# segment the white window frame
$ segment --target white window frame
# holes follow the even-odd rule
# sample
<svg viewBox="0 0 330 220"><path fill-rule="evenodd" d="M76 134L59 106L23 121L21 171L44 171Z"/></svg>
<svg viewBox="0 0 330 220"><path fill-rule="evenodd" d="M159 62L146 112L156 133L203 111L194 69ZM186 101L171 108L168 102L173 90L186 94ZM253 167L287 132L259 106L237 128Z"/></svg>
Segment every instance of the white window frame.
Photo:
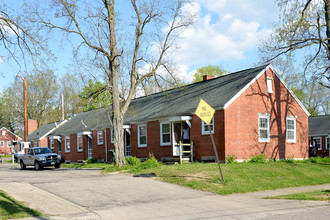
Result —
<svg viewBox="0 0 330 220"><path fill-rule="evenodd" d="M258 128L259 142L270 142L270 115L266 114L259 114L258 119ZM260 119L267 119L267 127L266 129L262 128L262 130L266 130L267 132L267 138L261 138L260 133L261 128L260 127Z"/></svg>
<svg viewBox="0 0 330 220"><path fill-rule="evenodd" d="M83 135L81 134L77 134L77 152L82 152L83 150ZM79 140L80 136L82 140L82 144L81 149L79 145Z"/></svg>
<svg viewBox="0 0 330 220"><path fill-rule="evenodd" d="M12 147L12 142L11 141L7 141L7 147L10 148Z"/></svg>
<svg viewBox="0 0 330 220"><path fill-rule="evenodd" d="M104 138L103 131L101 130L99 131L97 131L97 143L98 145L102 145L104 142ZM100 135L102 135L102 141L100 141Z"/></svg>
<svg viewBox="0 0 330 220"><path fill-rule="evenodd" d="M2 130L2 135L5 136L6 135L6 131L4 130Z"/></svg>
<svg viewBox="0 0 330 220"><path fill-rule="evenodd" d="M35 142L34 143L34 147L38 147L38 141L37 141Z"/></svg>
<svg viewBox="0 0 330 220"><path fill-rule="evenodd" d="M163 146L167 146L171 145L171 123L169 122L161 122L160 125L160 136L161 144L159 145ZM164 124L168 124L169 126L169 132L164 133L162 127ZM168 134L170 138L169 141L170 142L164 142L163 139L163 135L166 135L164 134Z"/></svg>
<svg viewBox="0 0 330 220"><path fill-rule="evenodd" d="M138 125L138 147L147 147L147 125L145 124L143 125ZM145 144L141 144L140 141L140 129L141 127L145 127L146 129L146 135L145 133L146 139L146 143Z"/></svg>
<svg viewBox="0 0 330 220"><path fill-rule="evenodd" d="M70 136L65 136L65 152L70 152Z"/></svg>
<svg viewBox="0 0 330 220"><path fill-rule="evenodd" d="M329 150L330 144L330 137L325 137L326 141L326 150Z"/></svg>
<svg viewBox="0 0 330 220"><path fill-rule="evenodd" d="M50 142L50 149L54 149L54 139L51 139Z"/></svg>
<svg viewBox="0 0 330 220"><path fill-rule="evenodd" d="M202 120L201 119L202 123L201 122L202 126L202 135L209 135L210 133L208 130L205 130L206 126L207 127L209 126ZM214 116L213 116L211 121L210 124L211 128L211 132L213 135L214 133Z"/></svg>
<svg viewBox="0 0 330 220"><path fill-rule="evenodd" d="M317 151L318 150L322 150L322 138L320 137L313 137L313 142L315 139L315 142L317 138L320 142L318 143L320 143L319 147L316 146ZM317 144L317 143L316 142L316 144Z"/></svg>
<svg viewBox="0 0 330 220"><path fill-rule="evenodd" d="M0 147L4 147L4 141L0 141Z"/></svg>
<svg viewBox="0 0 330 220"><path fill-rule="evenodd" d="M111 129L111 142L113 145L114 141L114 131L115 130Z"/></svg>
<svg viewBox="0 0 330 220"><path fill-rule="evenodd" d="M267 86L267 92L269 93L273 93L273 78L272 77L268 77L266 78Z"/></svg>
<svg viewBox="0 0 330 220"><path fill-rule="evenodd" d="M292 116L287 116L286 119L286 142L291 143L296 143L296 117ZM288 129L288 122L289 120L293 120L294 124L294 129L292 130L293 129ZM294 133L294 138L292 139L288 139L288 133L289 131L293 131Z"/></svg>

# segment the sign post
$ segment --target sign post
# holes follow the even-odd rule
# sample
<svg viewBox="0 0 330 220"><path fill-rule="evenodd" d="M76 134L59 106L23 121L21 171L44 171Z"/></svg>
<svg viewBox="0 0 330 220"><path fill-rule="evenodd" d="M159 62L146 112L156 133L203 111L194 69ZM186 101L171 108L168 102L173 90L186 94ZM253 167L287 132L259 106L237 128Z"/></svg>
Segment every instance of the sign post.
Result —
<svg viewBox="0 0 330 220"><path fill-rule="evenodd" d="M215 110L202 99L201 99L199 104L196 110L195 114L208 125L208 130L209 130L212 143L215 154L217 161L222 182L224 182L224 180L220 165L218 154L216 148L215 143L211 130L210 123L212 119L215 112Z"/></svg>

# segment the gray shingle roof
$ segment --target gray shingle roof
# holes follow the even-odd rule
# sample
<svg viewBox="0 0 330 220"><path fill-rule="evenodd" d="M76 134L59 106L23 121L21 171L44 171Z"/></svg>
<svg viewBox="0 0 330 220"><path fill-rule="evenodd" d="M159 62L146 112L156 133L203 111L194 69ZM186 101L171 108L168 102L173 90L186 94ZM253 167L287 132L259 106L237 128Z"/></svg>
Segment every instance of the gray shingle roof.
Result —
<svg viewBox="0 0 330 220"><path fill-rule="evenodd" d="M317 116L309 117L309 136L326 136L328 135L328 131L330 131L330 115L323 115L321 116Z"/></svg>
<svg viewBox="0 0 330 220"><path fill-rule="evenodd" d="M57 122L53 122L42 126L34 131L28 135L28 141L34 141L38 140L49 132L57 126L63 122L64 121L61 121Z"/></svg>
<svg viewBox="0 0 330 220"><path fill-rule="evenodd" d="M217 110L224 108L224 105L229 101L249 83L262 71L269 65L264 65L257 67L248 69L212 79L210 80L187 85L182 87L168 90L164 92L156 93L151 95L133 99L127 112L124 119L124 123L127 124L150 121L168 117L179 116L186 116L193 115L201 98L205 100L210 105ZM106 108L99 109L80 113L56 130L52 135L62 135L111 127L106 112Z"/></svg>

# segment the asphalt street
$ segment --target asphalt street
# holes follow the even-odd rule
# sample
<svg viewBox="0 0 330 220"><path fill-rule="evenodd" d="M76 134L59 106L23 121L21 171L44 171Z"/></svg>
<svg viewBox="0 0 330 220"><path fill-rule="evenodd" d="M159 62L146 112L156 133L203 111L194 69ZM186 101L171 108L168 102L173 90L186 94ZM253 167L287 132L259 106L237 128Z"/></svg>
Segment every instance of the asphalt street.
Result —
<svg viewBox="0 0 330 220"><path fill-rule="evenodd" d="M214 194L190 189L171 184L160 182L152 178L136 177L126 174L117 173L113 174L102 174L100 170L94 169L58 169L48 168L41 171L35 171L34 169L20 170L17 164L2 163L0 167L0 190L4 191L17 200L25 202L29 207L37 209L50 219L300 219L329 219L330 213L330 203L323 201L302 201L262 199L266 196L288 194L293 192L310 191L321 189L330 189L330 184L308 187L293 188L242 194L235 194L227 196L222 196Z"/></svg>

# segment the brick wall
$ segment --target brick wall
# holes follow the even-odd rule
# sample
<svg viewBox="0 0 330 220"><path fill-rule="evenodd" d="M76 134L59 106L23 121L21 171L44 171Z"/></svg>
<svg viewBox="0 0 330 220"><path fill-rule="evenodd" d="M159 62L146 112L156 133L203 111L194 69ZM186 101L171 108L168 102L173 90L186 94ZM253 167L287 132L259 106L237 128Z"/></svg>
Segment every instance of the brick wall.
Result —
<svg viewBox="0 0 330 220"><path fill-rule="evenodd" d="M28 134L29 134L36 130L37 128L37 120L35 120L29 119L28 122Z"/></svg>
<svg viewBox="0 0 330 220"><path fill-rule="evenodd" d="M0 142L4 143L3 144L3 146L0 146L0 154L11 154L13 149L13 141L21 141L21 139L16 136L7 130L8 129L3 128L1 129L0 130ZM12 144L11 147L7 145L8 143L9 140ZM3 132L4 130L4 134L3 136Z"/></svg>
<svg viewBox="0 0 330 220"><path fill-rule="evenodd" d="M288 158L293 156L296 158L308 158L308 117L303 110L272 71L269 68L265 74L264 74L230 105L225 111L225 150L226 154L235 155L240 159L248 158L252 155L256 155L264 152L268 158ZM270 142L259 142L259 135L258 114L265 113L270 114ZM296 116L296 143L286 143L286 116ZM266 77L273 77L273 93L267 93Z"/></svg>

